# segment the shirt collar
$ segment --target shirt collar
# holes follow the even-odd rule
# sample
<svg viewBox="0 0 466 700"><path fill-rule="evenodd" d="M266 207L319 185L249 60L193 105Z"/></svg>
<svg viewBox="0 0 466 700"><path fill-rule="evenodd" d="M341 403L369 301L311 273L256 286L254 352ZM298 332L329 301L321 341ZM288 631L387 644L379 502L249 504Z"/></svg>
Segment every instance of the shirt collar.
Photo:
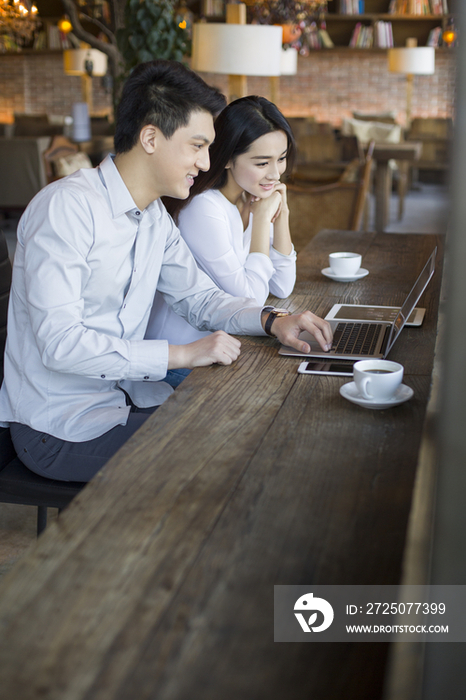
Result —
<svg viewBox="0 0 466 700"><path fill-rule="evenodd" d="M108 154L99 166L99 172L100 178L107 191L113 217L116 218L123 214L137 212L138 208L124 182L114 162L112 154ZM159 200L155 200L149 204L145 211L154 219L160 218L161 213L161 204Z"/></svg>

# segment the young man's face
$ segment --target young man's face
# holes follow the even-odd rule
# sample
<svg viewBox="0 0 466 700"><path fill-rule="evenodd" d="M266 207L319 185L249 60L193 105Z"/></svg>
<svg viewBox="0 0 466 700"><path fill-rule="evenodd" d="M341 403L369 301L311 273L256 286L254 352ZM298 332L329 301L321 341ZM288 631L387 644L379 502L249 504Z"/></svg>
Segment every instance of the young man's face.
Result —
<svg viewBox="0 0 466 700"><path fill-rule="evenodd" d="M167 140L159 131L157 141L154 163L154 174L159 196L169 196L180 199L186 199L197 175L200 170L205 171L210 168L209 147L213 140L215 135L212 115L205 111L192 112L188 125L177 129L171 138Z"/></svg>

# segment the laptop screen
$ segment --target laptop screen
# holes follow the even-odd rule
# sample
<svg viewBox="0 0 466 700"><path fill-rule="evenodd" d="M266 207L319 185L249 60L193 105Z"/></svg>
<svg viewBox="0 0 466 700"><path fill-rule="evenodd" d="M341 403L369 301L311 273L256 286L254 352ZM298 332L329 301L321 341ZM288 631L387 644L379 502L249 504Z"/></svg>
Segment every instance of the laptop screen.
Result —
<svg viewBox="0 0 466 700"><path fill-rule="evenodd" d="M419 300L433 274L435 269L435 262L437 251L436 246L429 259L420 274L397 315L392 325L385 353L386 356L398 337L407 320L411 314Z"/></svg>

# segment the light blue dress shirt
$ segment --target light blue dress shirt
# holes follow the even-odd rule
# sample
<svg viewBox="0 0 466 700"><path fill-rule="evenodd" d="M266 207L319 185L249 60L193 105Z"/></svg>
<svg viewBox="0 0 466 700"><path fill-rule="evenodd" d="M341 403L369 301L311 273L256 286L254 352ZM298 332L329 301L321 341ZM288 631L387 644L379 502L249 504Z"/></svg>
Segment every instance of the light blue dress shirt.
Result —
<svg viewBox="0 0 466 700"><path fill-rule="evenodd" d="M265 335L260 321L261 309L253 300L232 297L218 289L198 267L172 220L158 199L142 211L138 209L109 155L98 168L82 170L46 187L33 199L20 220L10 299L4 380L0 393L0 421L21 423L63 439L77 442L96 438L119 424L126 424L129 411L121 387L127 391L138 406L151 406L161 404L173 390L163 380L168 366L168 342L164 340L145 340L144 336L155 291L159 290L168 304L193 325L202 330L222 329L229 333Z"/></svg>

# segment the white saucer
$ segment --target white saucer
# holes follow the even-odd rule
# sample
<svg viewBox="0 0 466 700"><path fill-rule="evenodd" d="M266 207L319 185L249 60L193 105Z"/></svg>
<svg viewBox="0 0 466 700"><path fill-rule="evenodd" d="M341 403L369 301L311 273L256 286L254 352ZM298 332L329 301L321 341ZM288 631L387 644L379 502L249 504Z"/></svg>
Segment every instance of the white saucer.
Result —
<svg viewBox="0 0 466 700"><path fill-rule="evenodd" d="M403 384L400 385L392 398L386 400L378 399L370 400L363 397L358 393L356 386L354 382L350 382L340 386L340 394L348 400L360 406L373 409L384 409L399 405L411 399L414 393L411 388Z"/></svg>
<svg viewBox="0 0 466 700"><path fill-rule="evenodd" d="M336 276L332 271L330 267L321 270L321 273L328 278L340 282L350 282L355 281L361 279L369 274L369 272L367 269L361 268L353 275L348 277L340 276Z"/></svg>

